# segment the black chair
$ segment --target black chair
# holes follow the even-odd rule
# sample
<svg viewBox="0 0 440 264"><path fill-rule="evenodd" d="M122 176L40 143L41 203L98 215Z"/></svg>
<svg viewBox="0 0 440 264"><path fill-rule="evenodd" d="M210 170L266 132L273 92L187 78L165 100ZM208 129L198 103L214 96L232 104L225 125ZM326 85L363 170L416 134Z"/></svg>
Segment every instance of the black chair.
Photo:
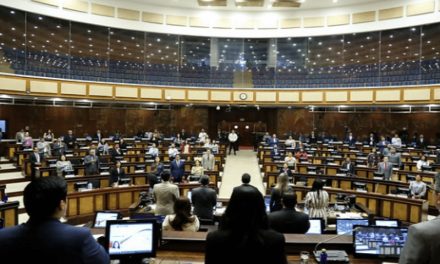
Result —
<svg viewBox="0 0 440 264"><path fill-rule="evenodd" d="M375 179L382 179L383 181L384 177L384 173L378 172L373 172L373 175Z"/></svg>

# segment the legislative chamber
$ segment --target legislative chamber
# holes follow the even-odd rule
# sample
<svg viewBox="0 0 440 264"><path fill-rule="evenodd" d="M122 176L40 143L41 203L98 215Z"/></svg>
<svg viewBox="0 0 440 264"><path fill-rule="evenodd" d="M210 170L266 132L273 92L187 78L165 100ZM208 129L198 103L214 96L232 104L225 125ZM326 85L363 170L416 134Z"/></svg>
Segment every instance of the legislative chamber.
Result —
<svg viewBox="0 0 440 264"><path fill-rule="evenodd" d="M416 234L430 242L424 226L439 231L440 180L440 0L397 0L393 1L361 0L134 0L118 1L96 0L18 0L0 2L0 237L18 238L33 230L49 218L95 238L90 243L103 253L100 263L246 263L400 263L432 263L440 248L415 242ZM62 240L52 239L48 230L48 240L29 252L28 257L46 257L45 242L62 245ZM36 220L33 200L41 199L52 215ZM65 196L51 195L50 190L60 178ZM9 255L0 250L0 262L13 263L21 254ZM275 249L259 248L272 238L284 241ZM17 249L27 245L3 240L0 244ZM220 242L220 235L235 233L232 240ZM252 191L257 191L257 202L248 200ZM85 251L70 248L80 257ZM302 223L308 227L298 232Z"/></svg>

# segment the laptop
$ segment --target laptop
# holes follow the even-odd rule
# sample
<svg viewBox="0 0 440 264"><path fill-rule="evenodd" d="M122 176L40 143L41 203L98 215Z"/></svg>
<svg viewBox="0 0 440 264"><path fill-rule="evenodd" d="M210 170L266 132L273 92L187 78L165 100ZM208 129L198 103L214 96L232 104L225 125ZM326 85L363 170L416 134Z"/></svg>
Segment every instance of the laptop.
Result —
<svg viewBox="0 0 440 264"><path fill-rule="evenodd" d="M379 226L392 227L400 227L399 220L395 219L376 219L375 222L375 226Z"/></svg>
<svg viewBox="0 0 440 264"><path fill-rule="evenodd" d="M310 219L309 220L310 224L310 228L309 229L306 233L307 234L322 234L324 229L324 220L321 218L312 219L314 218Z"/></svg>
<svg viewBox="0 0 440 264"><path fill-rule="evenodd" d="M105 228L107 220L117 220L122 219L122 215L119 212L115 211L97 211L95 214L94 220L93 221L92 228Z"/></svg>
<svg viewBox="0 0 440 264"><path fill-rule="evenodd" d="M375 258L398 259L402 249L407 239L408 233L408 228L398 227L362 226L355 226L355 230L353 232L354 257Z"/></svg>
<svg viewBox="0 0 440 264"><path fill-rule="evenodd" d="M336 221L336 230L338 235L344 235L342 234L352 235L353 227L353 226L357 225L368 226L369 224L369 220L367 219L352 219L348 218L344 219L340 218L337 218Z"/></svg>

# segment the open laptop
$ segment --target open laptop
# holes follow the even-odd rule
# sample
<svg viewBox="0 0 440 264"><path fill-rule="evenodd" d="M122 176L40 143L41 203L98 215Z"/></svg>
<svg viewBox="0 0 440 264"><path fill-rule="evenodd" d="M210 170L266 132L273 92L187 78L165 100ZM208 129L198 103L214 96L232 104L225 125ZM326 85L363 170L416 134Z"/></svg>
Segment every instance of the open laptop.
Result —
<svg viewBox="0 0 440 264"><path fill-rule="evenodd" d="M95 214L95 216L91 227L94 228L105 228L107 220L117 220L122 219L122 215L119 212L115 211L97 211Z"/></svg>
<svg viewBox="0 0 440 264"><path fill-rule="evenodd" d="M312 219L314 218L310 219L309 218L310 226L310 227L306 234L322 234L324 229L324 221L322 218L318 218Z"/></svg>

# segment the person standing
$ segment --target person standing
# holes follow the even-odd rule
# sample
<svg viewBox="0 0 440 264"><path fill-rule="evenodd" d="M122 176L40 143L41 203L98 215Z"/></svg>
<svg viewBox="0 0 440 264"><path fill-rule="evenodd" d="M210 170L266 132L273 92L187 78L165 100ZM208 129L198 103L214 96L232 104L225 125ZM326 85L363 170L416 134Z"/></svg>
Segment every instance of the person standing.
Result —
<svg viewBox="0 0 440 264"><path fill-rule="evenodd" d="M295 193L284 193L282 197L282 201L284 208L281 210L273 212L268 215L270 227L274 230L283 233L290 233L305 234L310 227L309 217L306 213L298 212L294 209L297 203L297 197Z"/></svg>
<svg viewBox="0 0 440 264"><path fill-rule="evenodd" d="M229 155L230 155L232 150L234 151L234 155L236 155L237 147L238 136L235 132L235 130L231 130L231 131L228 136L229 146Z"/></svg>
<svg viewBox="0 0 440 264"><path fill-rule="evenodd" d="M34 147L33 151L30 155L29 158L31 170L31 180L37 179L36 178L36 168L40 166L41 166L42 158L37 147Z"/></svg>
<svg viewBox="0 0 440 264"><path fill-rule="evenodd" d="M414 224L409 227L407 240L401 252L399 260L399 264L437 264L440 258L440 240L438 239L440 236L440 216L438 216L432 220ZM435 205L439 211L440 209L440 189L436 184L435 193Z"/></svg>
<svg viewBox="0 0 440 264"><path fill-rule="evenodd" d="M194 207L194 214L198 216L200 220L214 220L214 206L216 206L217 200L217 195L215 190L209 187L209 176L202 176L200 180L201 186L193 189L192 191L191 200L192 204Z"/></svg>
<svg viewBox="0 0 440 264"><path fill-rule="evenodd" d="M119 182L119 180L124 178L128 178L125 173L125 170L121 167L121 163L120 161L116 161L115 166L111 171L110 173L109 184L110 187L114 187L118 186Z"/></svg>
<svg viewBox="0 0 440 264"><path fill-rule="evenodd" d="M286 174L282 173L278 176L277 183L275 186L272 190L270 200L270 212L281 210L283 206L282 207L281 199L284 193L291 192L294 190L288 185L289 181L288 177Z"/></svg>
<svg viewBox="0 0 440 264"><path fill-rule="evenodd" d="M91 175L95 175L99 174L99 159L97 155L96 157L96 150L94 149L90 149L89 153L90 154L84 157L85 174L86 176Z"/></svg>
<svg viewBox="0 0 440 264"><path fill-rule="evenodd" d="M213 171L215 167L215 156L211 153L211 149L207 149L205 153L203 154L202 159L202 165L205 170L209 171Z"/></svg>
<svg viewBox="0 0 440 264"><path fill-rule="evenodd" d="M174 203L179 197L179 190L178 186L169 182L170 178L170 172L166 170L162 173L161 177L162 179L162 183L155 184L153 188L153 196L156 203L155 214L158 215L169 215L174 213Z"/></svg>
<svg viewBox="0 0 440 264"><path fill-rule="evenodd" d="M426 182L425 184L422 180L421 182L421 177L418 173L415 178L415 181L411 181L409 187L411 195L412 198L417 199L423 199L426 193Z"/></svg>
<svg viewBox="0 0 440 264"><path fill-rule="evenodd" d="M388 161L388 157L386 155L383 159L383 162L380 162L378 165L378 172L383 174L384 176L384 180L390 180L393 173L393 165Z"/></svg>
<svg viewBox="0 0 440 264"><path fill-rule="evenodd" d="M221 219L218 230L209 232L206 239L205 256L205 264L244 263L259 263L286 264L287 262L285 251L285 239L283 234L277 232L269 229L268 221L263 197L258 189L250 185L243 185L233 190L229 203Z"/></svg>
<svg viewBox="0 0 440 264"><path fill-rule="evenodd" d="M308 214L310 218L323 218L326 222L327 218L327 214L329 202L329 196L327 192L323 188L323 183L321 179L316 179L313 183L310 191L306 194L305 201L305 205L308 210Z"/></svg>
<svg viewBox="0 0 440 264"><path fill-rule="evenodd" d="M95 264L106 264L110 263L109 257L104 248L96 242L88 228L72 226L60 222L60 218L65 216L67 208L67 183L63 178L55 176L41 177L31 182L24 188L24 204L26 211L29 216L29 220L24 224L0 230L0 255L2 259L2 263L41 263L64 264L84 263Z"/></svg>
<svg viewBox="0 0 440 264"><path fill-rule="evenodd" d="M180 156L178 153L175 157L175 158L170 164L170 169L171 175L173 182L180 183L184 177L185 171L185 164L183 160L181 160Z"/></svg>

